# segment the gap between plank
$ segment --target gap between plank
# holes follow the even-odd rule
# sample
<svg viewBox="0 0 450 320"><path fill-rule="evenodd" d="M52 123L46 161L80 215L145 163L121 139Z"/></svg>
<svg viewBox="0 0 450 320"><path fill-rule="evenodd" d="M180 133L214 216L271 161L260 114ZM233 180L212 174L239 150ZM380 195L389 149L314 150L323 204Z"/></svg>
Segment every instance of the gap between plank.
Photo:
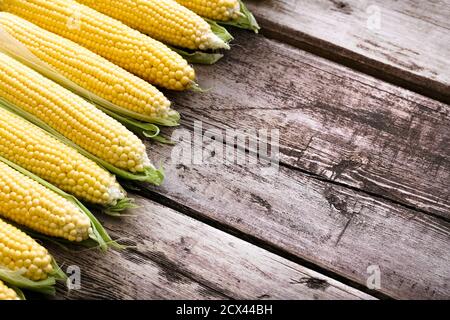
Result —
<svg viewBox="0 0 450 320"><path fill-rule="evenodd" d="M173 270L173 272L175 272L192 281L193 282L200 284L204 287L221 296L226 299L231 300L235 300L233 297L229 296L223 292L219 291L219 289L217 288L212 287L210 284L206 283L201 279L197 279L186 273L180 270ZM148 255L144 254L138 250L136 250L132 248L127 249L131 251L136 255L140 256L146 260L148 260L152 261L157 264L160 262L155 259L150 255Z"/></svg>
<svg viewBox="0 0 450 320"><path fill-rule="evenodd" d="M333 279L353 288L363 292L381 300L392 300L393 298L381 292L371 290L365 286L345 277L340 275L321 266L308 261L289 252L278 246L266 242L254 236L245 233L234 227L221 223L206 216L196 210L182 204L163 195L159 194L154 191L146 189L144 192L140 187L139 190L133 190L133 192L155 202L170 208L219 230L251 244L257 246L281 257Z"/></svg>
<svg viewBox="0 0 450 320"><path fill-rule="evenodd" d="M378 200L382 200L417 212L422 213L446 222L450 223L450 218L445 217L432 212L429 212L421 208L416 207L399 201L386 196L352 186L345 183L332 180L321 176L317 174L284 162L280 160L279 165L285 168L299 172L315 180L327 183L332 185L341 187L364 194ZM247 152L251 155L256 155L254 151L249 149L244 146L236 145L236 148L243 152ZM183 121L182 124L190 130L193 130L193 126ZM260 155L258 156L269 162L272 160L264 155ZM223 145L227 145L225 141L222 141ZM203 129L203 135L207 129Z"/></svg>
<svg viewBox="0 0 450 320"><path fill-rule="evenodd" d="M398 68L394 66L389 66L390 70L386 70L386 64L362 55L360 55L362 61L357 61L350 56L355 53L350 50L311 36L301 32L296 32L300 35L300 39L288 35L290 34L263 28L260 33L272 40L283 43L316 55L320 57L374 77L381 80L400 87L404 89L418 93L422 95L450 105L450 96L443 92L449 92L449 88L438 82L431 79L422 77ZM433 90L415 82L423 82L424 81L431 82L440 90ZM401 73L412 80L404 79L395 75L394 72ZM264 25L265 18L260 18ZM278 27L283 30L283 25Z"/></svg>
<svg viewBox="0 0 450 320"><path fill-rule="evenodd" d="M136 193L179 212L213 227L266 250L290 261L308 268L349 286L380 299L394 299L387 294L380 292L371 290L365 286L316 263L311 262L288 251L281 247L244 232L235 227L219 222L205 215L200 212L166 196L145 188L133 191ZM450 222L450 220L432 213L414 207L380 195L338 182L327 179L318 175L282 162L280 162L280 165L291 170L297 171L315 180L327 183L328 184L337 186L363 194L375 199L387 202L418 212L438 218L440 220ZM255 153L244 146L236 146L242 151L249 152L250 154ZM184 127L190 130L193 126L183 122Z"/></svg>
<svg viewBox="0 0 450 320"><path fill-rule="evenodd" d="M450 218L445 217L431 212L429 212L423 209L412 206L385 196L368 191L349 185L322 177L314 173L309 172L305 170L286 163L280 162L280 166L281 165L286 168L300 172L306 175L311 178L327 183L337 186L345 188L357 192L364 194L376 199L381 200L415 211L422 213L437 219L450 223Z"/></svg>

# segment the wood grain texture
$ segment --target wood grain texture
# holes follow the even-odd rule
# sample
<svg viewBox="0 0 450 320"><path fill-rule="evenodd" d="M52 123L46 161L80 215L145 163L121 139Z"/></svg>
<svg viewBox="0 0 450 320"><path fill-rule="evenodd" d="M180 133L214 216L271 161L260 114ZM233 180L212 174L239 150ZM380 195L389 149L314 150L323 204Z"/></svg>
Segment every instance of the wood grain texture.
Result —
<svg viewBox="0 0 450 320"><path fill-rule="evenodd" d="M282 165L277 173L259 165L213 164L223 143L209 140L206 154L209 164L194 165L173 161L181 147L199 154L200 148L185 141L174 147L149 144L149 151L155 163L164 161L168 178L162 188L143 186L142 194L262 245L267 245L275 252L293 256L331 274L365 286L369 275L367 268L376 264L381 269L381 293L396 298L448 299L450 295L450 252L450 189L450 123L449 106L424 97L281 43L235 29L234 50L215 66L197 67L201 86L213 89L205 94L191 93L169 94L178 110L184 115L183 127L190 135L194 120L202 120L204 129L279 129L281 133L279 146ZM104 221L113 236L125 238L137 247L120 253L112 251L100 259L97 252L84 252L76 256L58 251L57 255L64 263L83 265L84 290L67 293L60 287L61 298L209 298L263 298L350 299L371 297L253 245L150 201L140 198L142 206L138 217ZM347 2L328 1L334 16L308 22L319 24L319 32L324 33L337 27L329 22L349 23L348 30L335 30L353 39L345 45L325 39L297 27L298 11L283 7L305 1L262 1L258 8L251 6L266 28L266 32L280 35L290 44L304 43L359 65L400 83L404 80L411 88L431 91L433 96L446 97L448 86L448 65L442 65L442 59L430 63L425 49L410 48L416 40L395 41L382 34L372 38L357 32L353 18L360 23L361 15L356 9L348 10ZM419 2L407 12L402 4L383 1L381 8L398 6L397 13L388 19L411 23L416 19L448 28L448 22L440 17L439 2L433 2L431 11L415 17ZM308 9L326 2L305 3ZM440 43L432 52L446 49ZM263 11L276 6L278 12ZM349 21L338 18L345 14Z"/></svg>
<svg viewBox="0 0 450 320"><path fill-rule="evenodd" d="M214 66L197 68L201 85L212 90L204 94L190 93L171 95L175 106L183 114L186 125L191 127L194 120L202 120L204 129L280 129L280 159L283 163L309 172L328 180L348 185L446 218L450 218L450 106L394 86L313 55L249 33L236 31L236 42L232 53Z"/></svg>
<svg viewBox="0 0 450 320"><path fill-rule="evenodd" d="M431 1L409 0L400 1L380 0L375 2L363 0L318 0L314 1L302 0L248 0L248 5L259 20L265 33L276 38L323 55L332 59L381 77L446 102L450 102L450 66L448 62L450 51L450 27L449 20L450 4L449 0ZM379 28L376 22L376 15L379 15Z"/></svg>
<svg viewBox="0 0 450 320"><path fill-rule="evenodd" d="M143 192L167 204L171 203L206 219L212 220L265 243L359 283L365 286L368 277L367 268L372 265L378 265L382 271L380 292L395 298L406 299L412 298L441 299L450 297L450 271L449 267L450 224L440 219L356 192L344 187L334 186L282 166L279 173L257 165L216 164L218 151L223 145L213 141L208 142L210 152L205 152L206 163L195 165L178 161L179 155L193 151L197 154L202 151L188 141L187 130L183 140L173 150L169 147L151 147L150 151L155 159L164 159L168 175L164 186L160 188L145 186Z"/></svg>
<svg viewBox="0 0 450 320"><path fill-rule="evenodd" d="M140 208L134 211L131 216L120 219L101 217L113 238L120 239L132 248L104 253L91 250L76 253L63 251L53 246L50 252L55 253L59 263L64 265L63 269L70 265L79 265L82 273L81 290L66 291L64 287L60 285L57 298L80 299L374 299L368 295L271 253L144 198L136 197Z"/></svg>

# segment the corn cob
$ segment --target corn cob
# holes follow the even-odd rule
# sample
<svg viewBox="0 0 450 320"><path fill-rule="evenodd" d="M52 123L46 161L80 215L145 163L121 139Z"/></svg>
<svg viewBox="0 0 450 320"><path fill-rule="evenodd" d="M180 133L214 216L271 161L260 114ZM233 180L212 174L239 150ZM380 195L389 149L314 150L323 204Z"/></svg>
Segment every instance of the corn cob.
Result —
<svg viewBox="0 0 450 320"><path fill-rule="evenodd" d="M35 56L68 79L95 94L125 109L149 118L159 118L164 119L168 117L170 110L170 101L153 86L112 63L100 56L69 40L45 30L21 18L6 12L0 12L0 27L22 44Z"/></svg>
<svg viewBox="0 0 450 320"><path fill-rule="evenodd" d="M149 35L153 38L172 45L193 50L222 49L229 49L229 45L214 34L208 23L195 13L177 3L175 0L79 0L79 2L121 21L127 25L144 33Z"/></svg>
<svg viewBox="0 0 450 320"><path fill-rule="evenodd" d="M131 28L116 20L72 0L1 0L0 9L18 15L43 28L72 40L146 80L161 87L176 90L183 90L193 86L195 78L195 72L182 57L163 44Z"/></svg>
<svg viewBox="0 0 450 320"><path fill-rule="evenodd" d="M5 300L21 300L18 295L16 291L12 289L7 286L0 280L0 301Z"/></svg>
<svg viewBox="0 0 450 320"><path fill-rule="evenodd" d="M49 135L45 131L14 114L0 107L0 155L10 161L15 163L65 191L74 195L82 200L107 207L116 205L117 202L125 198L125 193L112 175L92 161L86 158L73 149L67 146Z"/></svg>
<svg viewBox="0 0 450 320"><path fill-rule="evenodd" d="M180 4L184 6L193 11L201 16L214 20L221 21L226 21L235 20L240 17L240 4L238 0L175 0Z"/></svg>
<svg viewBox="0 0 450 320"><path fill-rule="evenodd" d="M142 141L118 122L105 114L94 106L75 94L55 83L3 53L0 53L0 96L27 112L40 119L57 131L90 153L121 169L131 172L144 172L146 167L151 165L147 155L145 147Z"/></svg>
<svg viewBox="0 0 450 320"><path fill-rule="evenodd" d="M90 233L92 232L90 220L77 206L44 186L17 171L0 161L0 216L38 232L49 236L63 238L70 241L80 242L89 238Z"/></svg>
<svg viewBox="0 0 450 320"><path fill-rule="evenodd" d="M54 270L52 263L52 258L44 247L40 245L34 240L23 232L11 225L0 219L0 266L8 269L12 271L23 271L23 276L31 280L36 281L47 279Z"/></svg>

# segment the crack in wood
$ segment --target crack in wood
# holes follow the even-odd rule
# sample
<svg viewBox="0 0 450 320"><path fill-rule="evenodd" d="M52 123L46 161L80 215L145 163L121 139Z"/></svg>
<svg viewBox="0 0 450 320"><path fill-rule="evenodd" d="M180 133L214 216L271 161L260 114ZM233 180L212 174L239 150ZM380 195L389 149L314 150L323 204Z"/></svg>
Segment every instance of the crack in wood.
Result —
<svg viewBox="0 0 450 320"><path fill-rule="evenodd" d="M269 215L272 214L273 208L272 210L272 205L266 200L259 196L255 194L251 194L250 197L252 198L249 200L259 205L264 208Z"/></svg>
<svg viewBox="0 0 450 320"><path fill-rule="evenodd" d="M327 281L322 279L310 277L303 277L299 279L291 279L291 284L303 284L307 286L309 288L318 290L325 291L330 285Z"/></svg>
<svg viewBox="0 0 450 320"><path fill-rule="evenodd" d="M166 256L164 252L158 251L148 251L144 252L136 249L132 249L122 253L127 256L128 260L133 255L138 258L131 258L137 261L151 261L157 265L160 269L160 275L170 282L180 283L195 282L208 289L212 292L216 294L218 298L235 299L222 291L223 289L200 276L192 273L191 271L181 265L181 262L174 262Z"/></svg>
<svg viewBox="0 0 450 320"><path fill-rule="evenodd" d="M354 157L350 159L344 159L340 160L337 164L333 165L331 169L332 173L331 180L335 180L339 179L344 172L350 169L353 170L357 169L362 165L361 161L359 161Z"/></svg>
<svg viewBox="0 0 450 320"><path fill-rule="evenodd" d="M348 204L346 200L343 200L336 196L332 187L325 188L324 194L325 198L329 203L331 207L337 210L340 214L344 216L347 220L343 228L337 237L335 244L335 246L338 246L343 237L351 223L354 219L356 217L361 213L365 206L363 206L356 212L348 208ZM359 204L355 203L354 208Z"/></svg>
<svg viewBox="0 0 450 320"><path fill-rule="evenodd" d="M337 0L329 0L333 5L336 10L343 13L347 15L350 15L353 11L353 10L349 4L343 1Z"/></svg>

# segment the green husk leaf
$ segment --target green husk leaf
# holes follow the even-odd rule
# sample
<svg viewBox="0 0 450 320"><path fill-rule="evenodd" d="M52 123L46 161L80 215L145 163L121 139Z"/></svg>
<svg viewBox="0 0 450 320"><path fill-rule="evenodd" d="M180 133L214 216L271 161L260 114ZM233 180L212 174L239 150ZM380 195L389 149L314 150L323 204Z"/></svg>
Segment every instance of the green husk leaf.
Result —
<svg viewBox="0 0 450 320"><path fill-rule="evenodd" d="M136 205L134 201L134 199L123 199L119 201L118 201L117 205L114 207L109 208L110 211L115 212L125 211L126 210L139 208L140 207Z"/></svg>
<svg viewBox="0 0 450 320"><path fill-rule="evenodd" d="M159 127L154 124L149 123L139 122L139 121L121 116L101 107L99 107L102 111L119 121L123 124L129 129L133 132L141 136L146 136L150 138L157 136L160 132Z"/></svg>
<svg viewBox="0 0 450 320"><path fill-rule="evenodd" d="M152 137L153 140L162 144L171 145L176 145L176 142L172 140L161 135L159 135L155 137Z"/></svg>
<svg viewBox="0 0 450 320"><path fill-rule="evenodd" d="M25 289L49 295L55 295L55 285L57 280L62 281L67 281L67 276L57 264L53 258L52 260L53 272L49 274L49 276L46 280L36 281L31 280L23 276L23 271L14 271L7 269L3 267L0 267L0 280L13 287L18 288Z"/></svg>
<svg viewBox="0 0 450 320"><path fill-rule="evenodd" d="M224 55L216 52L210 53L199 51L191 51L186 49L182 49L170 46L169 46L172 50L179 54L186 60L190 63L195 64L199 64L212 65L219 61ZM224 49L229 49L228 43L234 39L232 35L228 31L228 30L214 21L205 19L210 26L213 33L224 42L228 46Z"/></svg>
<svg viewBox="0 0 450 320"><path fill-rule="evenodd" d="M119 217L117 216L121 216L120 211L125 211L131 209L135 209L136 207L134 203L134 199L132 198L126 198L119 200L115 205L111 205L106 207L98 207L98 210L105 214L110 215L111 212L115 212L113 216Z"/></svg>
<svg viewBox="0 0 450 320"><path fill-rule="evenodd" d="M0 38L3 42L1 43L0 50L17 60L71 91L82 97L95 105L106 109L115 114L145 122L165 125L166 122L171 123L176 118L170 118L168 121L166 118L152 117L135 112L119 106L101 97L82 87L69 79L65 77L41 60L28 50L28 48L1 28L0 29ZM177 125L176 123L171 126Z"/></svg>
<svg viewBox="0 0 450 320"><path fill-rule="evenodd" d="M126 210L140 208L134 202L130 201L121 201L123 200L119 201L115 207L104 209L103 212L104 213L111 216L117 217L121 216L121 212Z"/></svg>
<svg viewBox="0 0 450 320"><path fill-rule="evenodd" d="M118 168L99 158L93 155L68 139L64 136L41 120L2 98L0 98L0 107L2 107L9 111L14 113L29 121L47 132L51 135L67 145L73 148L83 155L95 162L107 170L124 179L132 180L151 183L158 186L161 185L164 179L164 174L161 169L157 169L152 165L146 168L144 172L139 174L135 174Z"/></svg>
<svg viewBox="0 0 450 320"><path fill-rule="evenodd" d="M225 22L219 21L218 23L222 24L223 25L228 25L243 29L253 30L255 33L259 33L260 27L254 16L248 9L242 0L239 0L240 7L241 9L240 11L241 15L238 19L231 21Z"/></svg>
<svg viewBox="0 0 450 320"><path fill-rule="evenodd" d="M165 137L161 136L160 128L155 124L148 123L142 122L117 115L101 108L104 112L108 114L112 117L119 121L126 126L129 130L133 132L137 135L144 138L148 138L160 143L174 145L175 143L169 139ZM165 126L170 127L179 125L179 115L177 112L174 117L176 120L172 121L168 117Z"/></svg>
<svg viewBox="0 0 450 320"><path fill-rule="evenodd" d="M200 84L195 83L188 89L191 91L201 93L205 93L210 91L211 89L212 88L204 89L199 85Z"/></svg>
<svg viewBox="0 0 450 320"><path fill-rule="evenodd" d="M226 28L220 25L215 21L208 19L205 18L205 22L206 20L209 24L214 34L215 34L221 39L225 42L228 43L233 40L234 40L234 37L230 34Z"/></svg>
<svg viewBox="0 0 450 320"><path fill-rule="evenodd" d="M22 272L18 271L13 271L0 267L0 279L7 284L21 289L25 289L49 295L55 295L55 290L54 285L57 283L55 277L50 277L45 280L39 281L34 281L27 278L22 275Z"/></svg>
<svg viewBox="0 0 450 320"><path fill-rule="evenodd" d="M174 111L176 110L171 110L171 111L167 118L161 119L157 122L154 123L164 126L171 127L179 126L181 117L179 113L180 112Z"/></svg>
<svg viewBox="0 0 450 320"><path fill-rule="evenodd" d="M169 46L172 50L179 54L186 60L190 63L195 64L213 65L214 64L220 60L225 55L218 53L209 53L198 51L191 52L181 49L170 46Z"/></svg>
<svg viewBox="0 0 450 320"><path fill-rule="evenodd" d="M14 286L9 286L11 289L15 291L20 300L26 300L26 298L23 292L18 288Z"/></svg>
<svg viewBox="0 0 450 320"><path fill-rule="evenodd" d="M50 276L54 278L55 280L60 281L65 281L67 280L67 276L59 266L54 258L52 258L52 263L53 270L51 274L50 272Z"/></svg>
<svg viewBox="0 0 450 320"><path fill-rule="evenodd" d="M63 191L32 173L27 170L4 158L0 156L0 161L4 163L22 174L34 180L45 187L51 190L75 205L90 219L92 228L92 233L89 238L94 241L102 250L106 250L108 247L108 245L114 245L112 240L106 231L101 224L93 214L77 199L73 196Z"/></svg>

